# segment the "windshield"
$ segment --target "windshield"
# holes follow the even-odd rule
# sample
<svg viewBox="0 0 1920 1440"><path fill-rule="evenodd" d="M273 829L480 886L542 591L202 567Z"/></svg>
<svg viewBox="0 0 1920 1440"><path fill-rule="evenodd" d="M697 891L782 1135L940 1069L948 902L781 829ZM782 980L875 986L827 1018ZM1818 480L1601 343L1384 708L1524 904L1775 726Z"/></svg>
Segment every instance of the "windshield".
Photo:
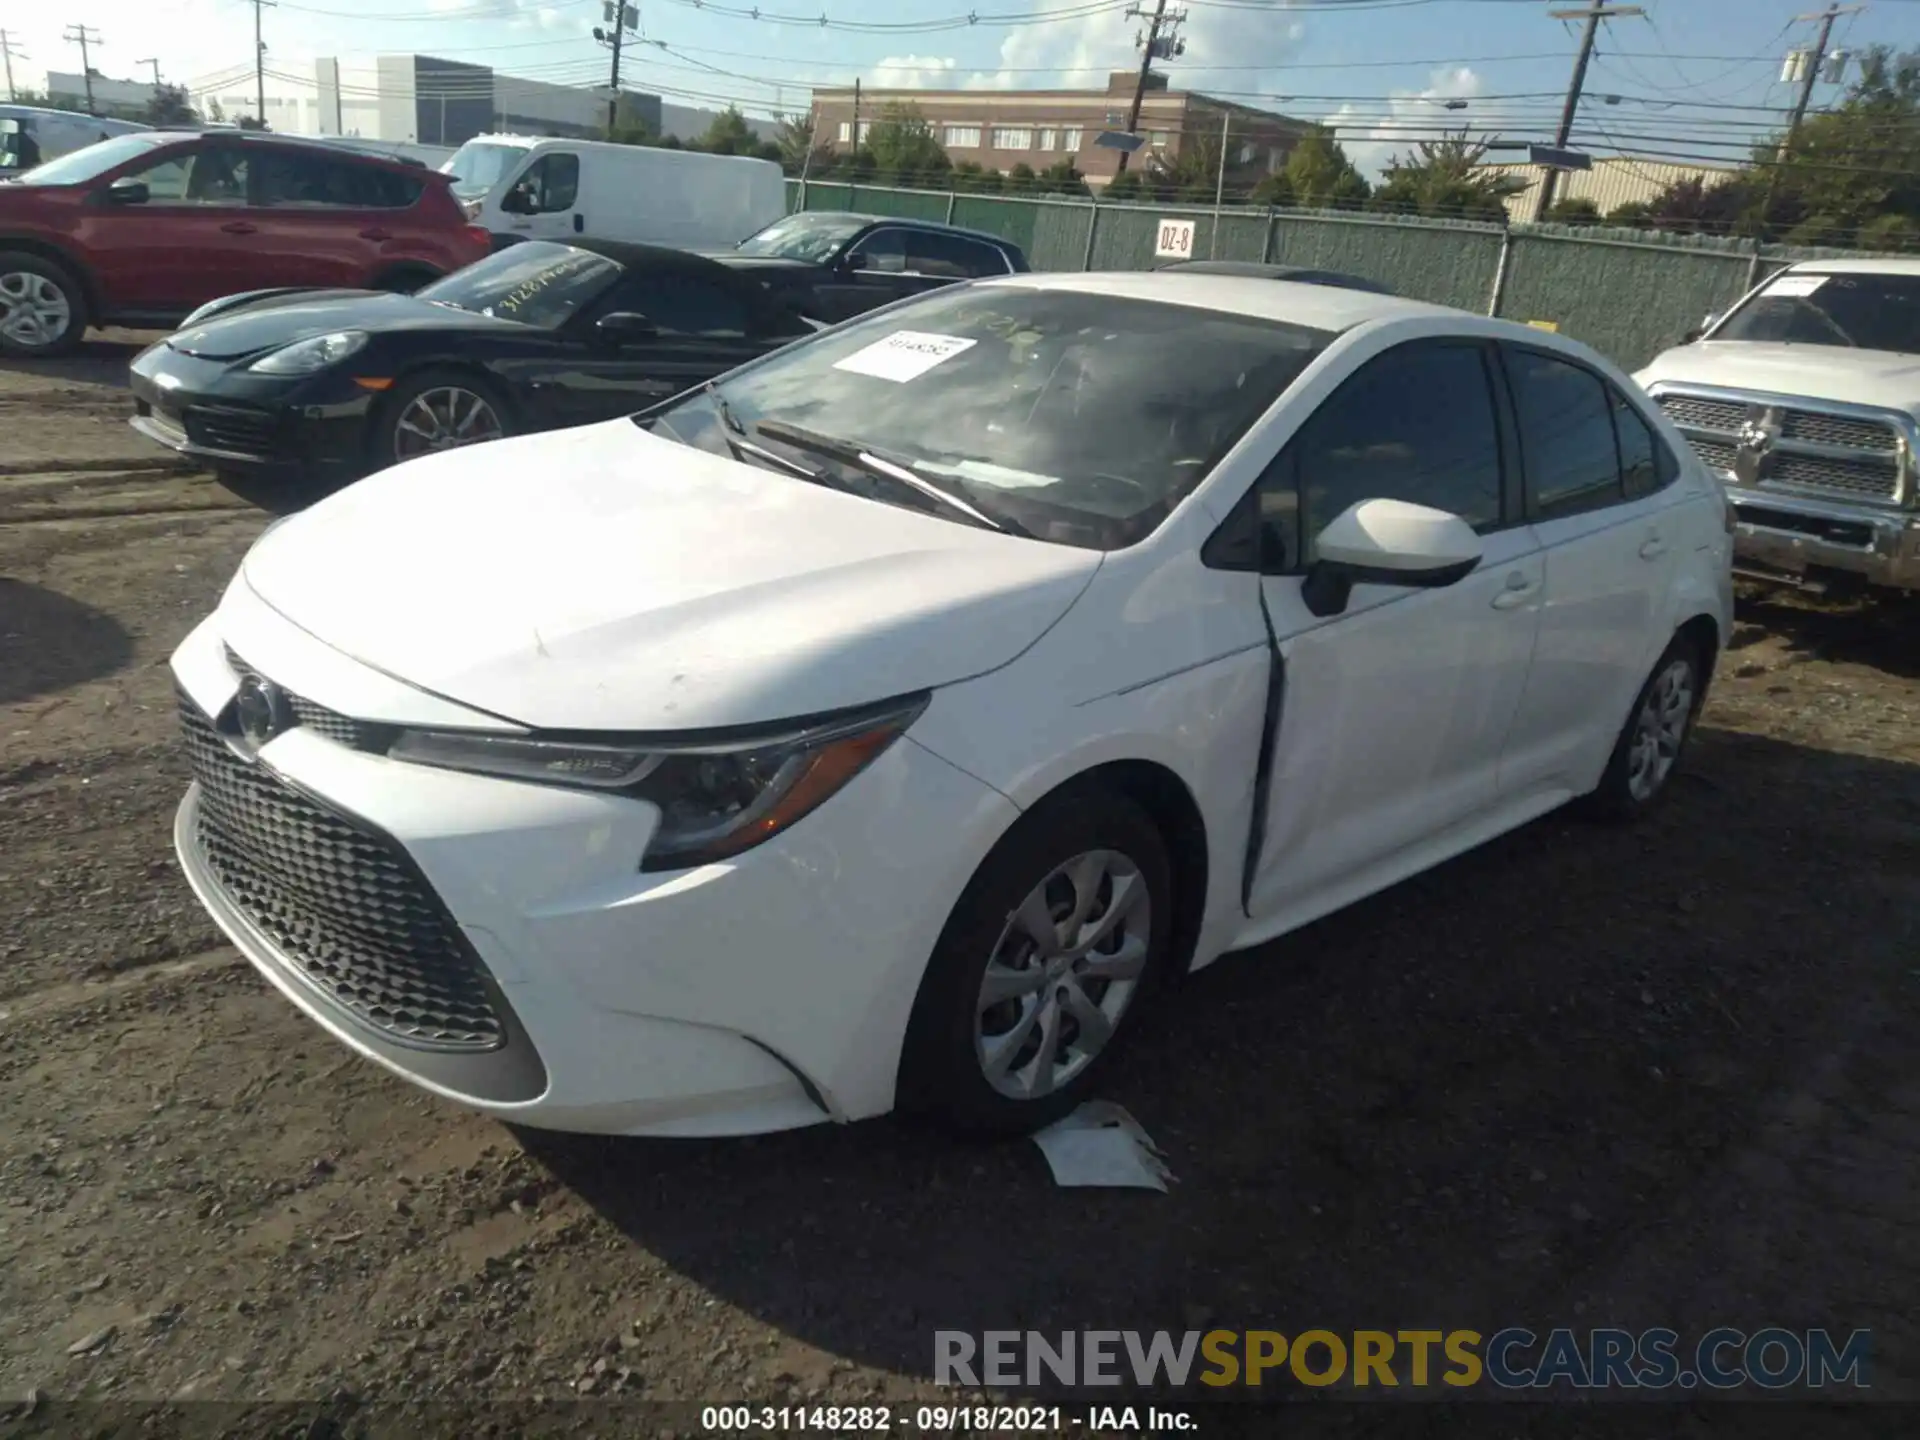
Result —
<svg viewBox="0 0 1920 1440"><path fill-rule="evenodd" d="M941 485L991 518L1043 539L1099 549L1118 549L1148 536L1334 337L1328 332L1217 311L1065 290L989 284L939 290L922 299L805 339L639 419L664 437L727 455L740 436L818 465L825 451L785 445L782 424L846 442ZM845 485L877 498L908 504L907 490L871 477Z"/></svg>
<svg viewBox="0 0 1920 1440"><path fill-rule="evenodd" d="M518 165L530 148L522 145L469 141L463 145L441 169L455 178L451 189L462 199L476 198L490 192L509 170Z"/></svg>
<svg viewBox="0 0 1920 1440"><path fill-rule="evenodd" d="M1920 276L1864 273L1824 273L1797 271L1776 277L1710 335L1715 340L1788 343L1920 354Z"/></svg>
<svg viewBox="0 0 1920 1440"><path fill-rule="evenodd" d="M130 134L100 141L47 162L25 172L15 179L18 184L59 186L85 183L126 162L141 156L172 137L150 134Z"/></svg>
<svg viewBox="0 0 1920 1440"><path fill-rule="evenodd" d="M417 298L470 312L545 329L558 328L604 292L624 267L600 254L548 242L525 242L512 246L416 291Z"/></svg>
<svg viewBox="0 0 1920 1440"><path fill-rule="evenodd" d="M864 218L839 215L800 213L774 222L739 244L738 253L748 256L786 259L815 263L826 260L848 239L868 223Z"/></svg>

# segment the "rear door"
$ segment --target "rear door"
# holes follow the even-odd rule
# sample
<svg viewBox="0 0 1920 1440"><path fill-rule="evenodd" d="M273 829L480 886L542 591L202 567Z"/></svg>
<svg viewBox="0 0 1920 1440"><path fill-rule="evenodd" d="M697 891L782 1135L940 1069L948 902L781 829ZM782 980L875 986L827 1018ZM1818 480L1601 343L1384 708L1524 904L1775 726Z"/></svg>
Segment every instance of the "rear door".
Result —
<svg viewBox="0 0 1920 1440"><path fill-rule="evenodd" d="M593 310L577 319L569 331L585 349L536 388L551 424L580 424L622 416L675 395L764 352L776 342L749 296L725 281L689 271L658 271L625 276ZM640 313L653 322L657 334L623 344L601 338L594 326L601 317L618 312Z"/></svg>
<svg viewBox="0 0 1920 1440"><path fill-rule="evenodd" d="M1668 638L1661 630L1682 544L1677 461L1630 401L1603 376L1564 356L1517 344L1501 347L1518 425L1528 511L1545 560L1545 603L1535 659L1502 772L1502 790L1510 796L1549 789L1578 793L1595 781L1636 694Z"/></svg>
<svg viewBox="0 0 1920 1440"><path fill-rule="evenodd" d="M323 151L257 146L252 163L247 220L257 227L250 241L247 263L259 287L297 285L362 288L373 286L400 256L394 248L404 246L405 211L418 201L424 183L381 167Z"/></svg>
<svg viewBox="0 0 1920 1440"><path fill-rule="evenodd" d="M85 209L77 237L92 266L108 314L175 318L213 298L254 288L250 243L254 228L246 217L250 148L242 144L200 141L172 147L102 180ZM121 204L108 199L115 181L136 181L148 187L144 204Z"/></svg>

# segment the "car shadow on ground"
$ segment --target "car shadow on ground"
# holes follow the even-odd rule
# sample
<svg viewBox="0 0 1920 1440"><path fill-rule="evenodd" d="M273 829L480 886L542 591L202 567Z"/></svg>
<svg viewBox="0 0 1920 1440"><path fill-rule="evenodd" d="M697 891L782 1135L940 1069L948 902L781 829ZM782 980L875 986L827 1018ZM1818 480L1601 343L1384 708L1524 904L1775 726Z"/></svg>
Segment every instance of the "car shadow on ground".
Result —
<svg viewBox="0 0 1920 1440"><path fill-rule="evenodd" d="M156 333L116 331L91 336L70 354L52 358L24 358L0 354L0 372L69 383L100 385L123 389L127 387L128 366L137 355L160 336Z"/></svg>
<svg viewBox="0 0 1920 1440"><path fill-rule="evenodd" d="M1662 810L1629 828L1551 816L1257 951L1230 956L1167 994L1101 1093L1128 1106L1166 1152L1178 1181L1168 1193L1058 1189L1031 1143L957 1143L889 1120L726 1142L613 1141L521 1134L538 1159L634 1241L738 1308L828 1353L917 1375L931 1371L935 1329L1472 1327L1485 1334L1506 1324L1662 1324L1666 1299L1648 1296L1648 1313L1575 1316L1572 1306L1637 1244L1668 1246L1674 1296L1688 1294L1690 1246L1720 1222L1701 1200L1777 1094L1834 1045L1862 1004L1907 993L1920 930L1920 866L1911 864L1920 827L1920 769L1707 728ZM1828 1310L1856 1291L1863 1277L1837 1274L1798 1293L1799 1313L1727 1318L1729 1324L1858 1324Z"/></svg>
<svg viewBox="0 0 1920 1440"><path fill-rule="evenodd" d="M1908 679L1920 678L1920 597L1871 596L1849 601L1825 602L1789 591L1763 592L1742 596L1737 615L1743 626L1730 643L1730 651L1739 651L1771 635L1781 638L1790 653L1813 659L1864 664L1887 674Z"/></svg>
<svg viewBox="0 0 1920 1440"><path fill-rule="evenodd" d="M0 706L51 695L121 669L133 657L132 639L118 621L107 614L41 586L0 576Z"/></svg>

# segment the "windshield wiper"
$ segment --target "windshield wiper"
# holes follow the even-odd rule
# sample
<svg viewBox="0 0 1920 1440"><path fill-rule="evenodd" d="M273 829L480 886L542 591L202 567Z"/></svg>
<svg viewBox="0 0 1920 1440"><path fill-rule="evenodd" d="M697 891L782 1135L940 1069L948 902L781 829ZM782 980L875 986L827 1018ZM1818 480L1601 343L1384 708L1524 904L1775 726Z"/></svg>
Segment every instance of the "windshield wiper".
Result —
<svg viewBox="0 0 1920 1440"><path fill-rule="evenodd" d="M875 453L860 444L778 421L760 421L756 427L758 434L794 448L819 454L871 474L894 480L968 517L978 524L1005 533L1030 537L1030 533L1010 520L996 519L900 462Z"/></svg>
<svg viewBox="0 0 1920 1440"><path fill-rule="evenodd" d="M717 387L717 381L709 380L701 388L714 407L725 433L722 437L736 460L751 457L772 465L800 478L823 484L829 483L827 477L817 469L804 465L754 444L747 437L749 432L733 412L727 400Z"/></svg>

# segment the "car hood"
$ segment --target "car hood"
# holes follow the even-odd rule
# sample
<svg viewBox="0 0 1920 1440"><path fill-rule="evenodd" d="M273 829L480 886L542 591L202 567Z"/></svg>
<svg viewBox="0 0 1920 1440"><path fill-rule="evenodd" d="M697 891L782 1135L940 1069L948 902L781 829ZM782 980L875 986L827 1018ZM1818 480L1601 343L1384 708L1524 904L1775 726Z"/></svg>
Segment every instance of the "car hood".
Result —
<svg viewBox="0 0 1920 1440"><path fill-rule="evenodd" d="M334 648L431 692L534 728L617 731L690 731L812 715L968 678L1011 662L1064 614L1100 567L1100 552L1022 539L843 493L674 443L621 420L428 456L368 478L270 530L244 561L244 581L271 607Z"/></svg>
<svg viewBox="0 0 1920 1440"><path fill-rule="evenodd" d="M319 335L351 329L382 333L409 330L500 331L503 327L525 334L527 327L407 296L381 292L340 290L314 290L271 295L230 314L217 315L171 336L167 343L174 350L202 359L223 360L245 357Z"/></svg>
<svg viewBox="0 0 1920 1440"><path fill-rule="evenodd" d="M1659 383L1703 385L1890 408L1913 414L1920 413L1920 356L1837 347L1737 341L1703 341L1665 351L1634 377L1643 387Z"/></svg>

